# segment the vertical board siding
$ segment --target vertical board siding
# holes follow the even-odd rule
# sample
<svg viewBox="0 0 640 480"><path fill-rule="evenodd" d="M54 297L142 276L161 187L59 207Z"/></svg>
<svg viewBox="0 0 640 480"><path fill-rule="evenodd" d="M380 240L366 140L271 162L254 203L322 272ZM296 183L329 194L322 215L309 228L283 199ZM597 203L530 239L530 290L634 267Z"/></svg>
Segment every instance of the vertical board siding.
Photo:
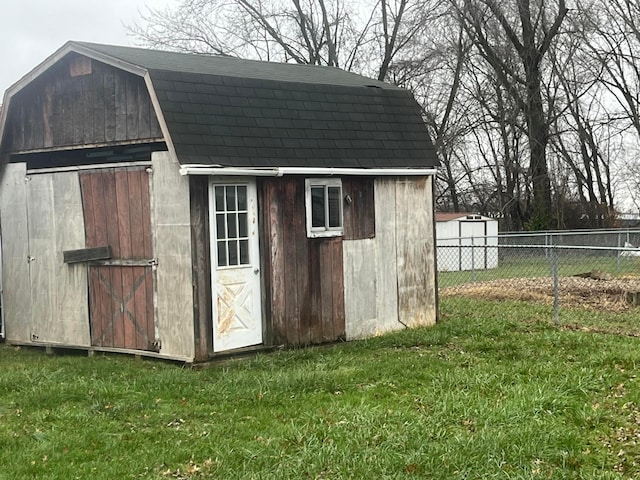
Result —
<svg viewBox="0 0 640 480"><path fill-rule="evenodd" d="M86 247L111 246L114 260L151 260L153 256L151 237L151 215L148 171L143 168L124 168L81 173L80 177L84 206ZM91 265L89 269L89 289L92 344L97 346L144 350L155 350L155 335L153 285L153 272L151 266L107 265Z"/></svg>
<svg viewBox="0 0 640 480"><path fill-rule="evenodd" d="M203 361L208 359L209 353L213 349L212 340L213 325L212 318L211 262L210 255L209 202L208 195L208 176L189 176L191 235L193 288L193 296L195 350L195 361Z"/></svg>
<svg viewBox="0 0 640 480"><path fill-rule="evenodd" d="M355 177L353 178L344 178L342 183L343 189L343 196L351 198L351 203L344 202L344 240L353 240L373 238L375 235L375 218L374 181L372 178L365 178Z"/></svg>
<svg viewBox="0 0 640 480"><path fill-rule="evenodd" d="M265 232L266 244L263 248L264 253L270 257L270 267L267 272L267 287L270 291L268 309L272 324L273 342L277 344L302 345L332 341L343 338L345 330L342 255L342 238L310 239L306 237L305 199L304 178L287 177L277 179L262 179L260 203L265 207Z"/></svg>
<svg viewBox="0 0 640 480"><path fill-rule="evenodd" d="M436 316L435 260L435 242L433 234L432 177L421 177L419 178L399 178L396 183L396 238L398 289L398 309L400 322L410 327L435 324Z"/></svg>
<svg viewBox="0 0 640 480"><path fill-rule="evenodd" d="M71 54L18 93L11 101L6 136L7 152L15 152L67 146L160 139L162 134L143 78L94 60L84 59L92 67L83 75L71 76L71 64L80 57L76 54Z"/></svg>

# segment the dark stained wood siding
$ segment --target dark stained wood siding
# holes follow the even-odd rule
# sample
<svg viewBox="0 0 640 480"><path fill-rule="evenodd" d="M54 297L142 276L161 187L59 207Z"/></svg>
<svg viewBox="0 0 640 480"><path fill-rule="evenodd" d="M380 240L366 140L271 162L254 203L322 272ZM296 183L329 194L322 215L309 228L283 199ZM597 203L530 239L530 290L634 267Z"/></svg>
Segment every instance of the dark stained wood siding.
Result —
<svg viewBox="0 0 640 480"><path fill-rule="evenodd" d="M212 317L212 302L211 273L208 195L208 176L189 176L191 236L192 260L194 321L195 351L195 360L200 361L208 359L209 353L213 350L212 339L213 330Z"/></svg>
<svg viewBox="0 0 640 480"><path fill-rule="evenodd" d="M344 217L344 240L355 240L371 238L375 237L375 215L374 192L374 182L373 178L353 177L342 179L343 195L345 197L350 196L351 203L345 202L343 211Z"/></svg>
<svg viewBox="0 0 640 480"><path fill-rule="evenodd" d="M153 296L153 267L144 263L153 258L150 212L149 176L144 168L102 170L98 172L84 172L80 174L80 181L84 214L86 246L90 248L107 245L111 247L113 265L89 265L89 295L91 334L92 345L154 351L155 334Z"/></svg>
<svg viewBox="0 0 640 480"><path fill-rule="evenodd" d="M67 56L17 94L10 103L6 136L6 151L11 153L46 149L55 149L84 145L107 145L115 143L132 143L162 139L162 134L143 78L91 59L73 53Z"/></svg>
<svg viewBox="0 0 640 480"><path fill-rule="evenodd" d="M260 203L264 211L264 236L266 240L262 254L267 256L266 285L268 292L267 316L271 318L273 344L302 345L333 341L344 338L345 332L343 271L342 254L342 238L310 239L306 238L305 215L305 193L304 178L293 177L263 179L259 190L261 195Z"/></svg>

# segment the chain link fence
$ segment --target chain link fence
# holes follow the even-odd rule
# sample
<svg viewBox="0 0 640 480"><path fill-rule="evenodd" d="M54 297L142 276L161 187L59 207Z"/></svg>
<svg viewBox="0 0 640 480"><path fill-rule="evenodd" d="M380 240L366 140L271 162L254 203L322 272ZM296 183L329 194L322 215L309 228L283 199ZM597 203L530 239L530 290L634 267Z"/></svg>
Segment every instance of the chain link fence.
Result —
<svg viewBox="0 0 640 480"><path fill-rule="evenodd" d="M594 231L570 231L535 233L510 233L493 236L480 236L437 239L438 284L441 302L452 296L466 296L484 299L506 299L535 301L554 305L554 322L559 323L559 314L562 307L588 307L601 310L623 311L635 308L640 301L640 230L598 230Z"/></svg>

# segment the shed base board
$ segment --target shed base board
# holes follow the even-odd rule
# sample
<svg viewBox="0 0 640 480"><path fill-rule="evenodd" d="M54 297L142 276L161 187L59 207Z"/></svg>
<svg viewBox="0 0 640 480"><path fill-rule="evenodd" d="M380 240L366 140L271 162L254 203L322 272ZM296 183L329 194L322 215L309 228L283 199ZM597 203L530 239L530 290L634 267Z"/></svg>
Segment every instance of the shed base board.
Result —
<svg viewBox="0 0 640 480"><path fill-rule="evenodd" d="M47 353L61 353L65 351L83 351L87 353L87 356L91 356L96 353L107 353L122 354L139 357L157 358L158 359L189 363L193 362L193 358L170 355L165 355L155 352L120 348L106 347L71 345L53 343L39 342L17 342L6 339L6 345L13 346L35 348L41 348L45 349Z"/></svg>

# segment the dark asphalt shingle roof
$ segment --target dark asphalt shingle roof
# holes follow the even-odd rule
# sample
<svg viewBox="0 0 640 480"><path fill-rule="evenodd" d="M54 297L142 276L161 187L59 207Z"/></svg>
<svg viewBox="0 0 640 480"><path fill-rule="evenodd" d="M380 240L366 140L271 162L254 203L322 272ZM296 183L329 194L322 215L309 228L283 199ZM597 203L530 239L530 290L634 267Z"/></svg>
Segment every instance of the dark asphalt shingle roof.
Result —
<svg viewBox="0 0 640 480"><path fill-rule="evenodd" d="M216 56L199 55L82 43L77 43L84 47L142 68L148 71L180 163L185 164L210 164L241 167L293 167L423 168L437 166L437 159L418 106L411 93L398 87L330 67L263 62Z"/></svg>

